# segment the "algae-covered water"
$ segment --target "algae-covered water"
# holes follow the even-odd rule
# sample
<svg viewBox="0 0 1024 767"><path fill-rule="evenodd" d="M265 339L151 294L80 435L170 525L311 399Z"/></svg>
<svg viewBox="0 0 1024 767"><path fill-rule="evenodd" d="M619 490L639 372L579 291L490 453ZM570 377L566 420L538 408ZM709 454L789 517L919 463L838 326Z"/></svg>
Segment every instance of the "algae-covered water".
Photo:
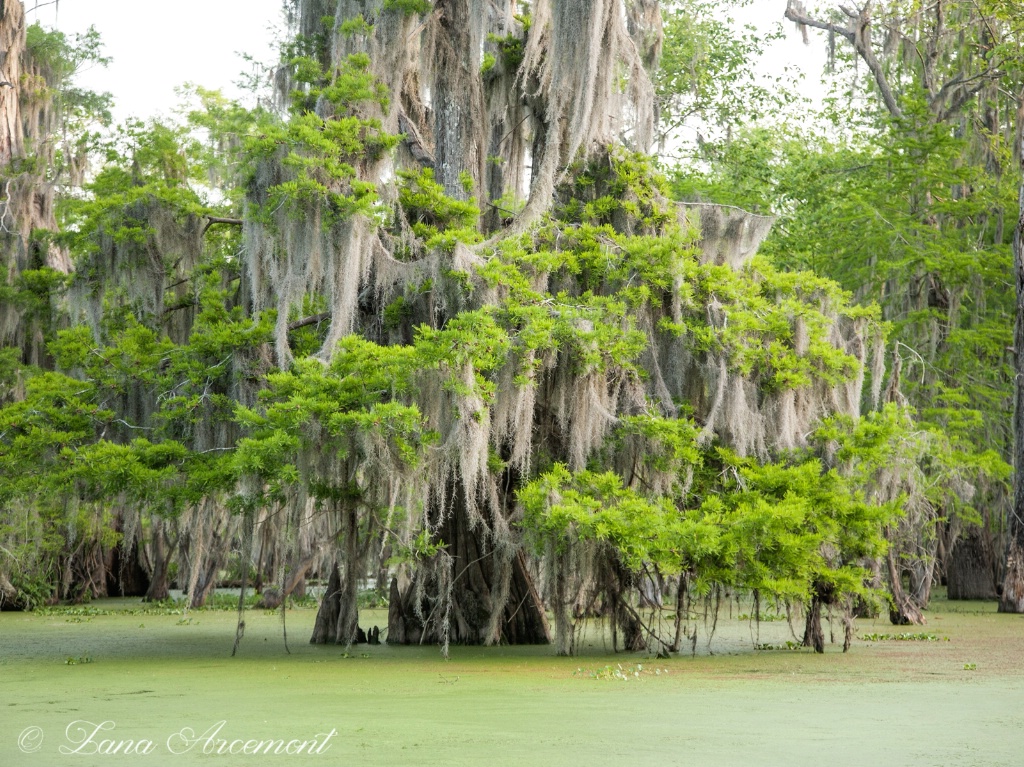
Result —
<svg viewBox="0 0 1024 767"><path fill-rule="evenodd" d="M1024 764L1024 616L998 615L990 604L935 602L923 629L938 641L857 640L845 656L833 645L824 656L788 650L755 651L754 642L782 647L793 638L785 621L761 623L759 637L738 610L720 615L711 655L700 642L697 655L664 660L608 652L596 630L579 658L555 658L550 648L455 648L445 662L436 649L360 645L350 649L306 645L315 611L294 609L287 614L291 654L284 651L279 615L250 609L239 655L231 657L236 617L231 612L152 613L134 601L108 600L78 611L43 614L0 614L0 766L127 765L389 765L793 765L994 766ZM882 620L858 622L857 636L904 633ZM385 622L384 614L363 614L363 624Z"/></svg>

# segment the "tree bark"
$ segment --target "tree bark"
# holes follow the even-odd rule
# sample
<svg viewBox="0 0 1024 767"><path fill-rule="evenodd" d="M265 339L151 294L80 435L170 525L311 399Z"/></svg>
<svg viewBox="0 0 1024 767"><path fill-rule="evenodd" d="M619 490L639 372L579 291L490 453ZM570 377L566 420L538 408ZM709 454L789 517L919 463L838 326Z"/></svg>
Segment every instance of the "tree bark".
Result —
<svg viewBox="0 0 1024 767"><path fill-rule="evenodd" d="M1019 192L1019 216L1013 239L1014 280L1016 288L1016 314L1014 332L1015 366L1015 405L1013 427L1014 441L1014 491L1012 508L1008 522L1009 540L1004 580L999 605L999 612L1024 613L1024 143L1024 91L1020 94L1017 118L1017 145L1021 154L1020 160L1022 181Z"/></svg>
<svg viewBox="0 0 1024 767"><path fill-rule="evenodd" d="M18 591L4 574L0 573L0 611L22 611L25 606L21 599Z"/></svg>
<svg viewBox="0 0 1024 767"><path fill-rule="evenodd" d="M312 635L310 639L310 644L328 644L337 643L336 630L340 613L341 593L341 578L338 564L336 560L332 565L330 577L319 607Z"/></svg>
<svg viewBox="0 0 1024 767"><path fill-rule="evenodd" d="M217 577L221 564L221 560L219 556L213 556L207 562L201 573L194 590L189 596L189 604L191 608L195 608L202 607L216 587L217 583Z"/></svg>
<svg viewBox="0 0 1024 767"><path fill-rule="evenodd" d="M0 169L6 169L11 160L24 155L23 140L23 127L20 109L20 97L22 56L25 46L25 21L23 4L18 0L9 0L0 5L0 50L4 54L0 59L0 82L10 84L0 87Z"/></svg>
<svg viewBox="0 0 1024 767"><path fill-rule="evenodd" d="M551 637L542 599L534 583L522 550L516 553L506 567L497 561L498 556L488 544L483 525L470 527L463 501L457 500L441 529L441 538L453 563L452 603L449 642L459 644L549 644ZM440 610L430 613L437 603L421 606L421 612L429 618L425 626L416 615L414 600L416 585L412 583L401 594L397 582L392 580L389 610L388 643L416 644L425 641L444 643L443 630L439 618ZM503 590L502 577L509 578L508 597L499 608L497 636L488 636L495 595ZM461 488L454 488L454 498L462 499Z"/></svg>
<svg viewBox="0 0 1024 767"><path fill-rule="evenodd" d="M889 580L889 588L892 601L890 608L890 620L893 625L922 625L926 623L925 619L919 607L903 588L901 573L891 550L887 554L887 561Z"/></svg>
<svg viewBox="0 0 1024 767"><path fill-rule="evenodd" d="M916 605L923 609L927 607L930 599L936 567L935 556L923 556L910 563L908 570L908 575L910 595Z"/></svg>
<svg viewBox="0 0 1024 767"><path fill-rule="evenodd" d="M949 599L960 600L978 600L993 599L997 598L995 560L991 541L983 528L972 525L954 543L947 563L947 594Z"/></svg>
<svg viewBox="0 0 1024 767"><path fill-rule="evenodd" d="M824 637L821 619L821 612L823 601L819 595L815 592L805 617L805 632L802 643L804 647L810 647L814 649L815 653L824 653Z"/></svg>
<svg viewBox="0 0 1024 767"><path fill-rule="evenodd" d="M285 582L283 591L278 584L260 588L260 599L256 606L262 609L276 609L294 593L300 598L305 595L305 581L306 575L314 562L314 557L310 556L298 562L287 581Z"/></svg>
<svg viewBox="0 0 1024 767"><path fill-rule="evenodd" d="M397 578L393 577L390 584L389 595L388 627L387 638L387 644L409 644L407 637L403 597L399 587Z"/></svg>
<svg viewBox="0 0 1024 767"><path fill-rule="evenodd" d="M169 584L169 566L174 553L174 546L168 546L165 528L165 523L162 519L156 518L153 520L151 550L150 555L152 570L149 579L149 586L143 598L143 602L158 602L170 599Z"/></svg>
<svg viewBox="0 0 1024 767"><path fill-rule="evenodd" d="M456 199L467 200L481 195L484 176L484 154L486 147L484 100L480 75L483 26L488 12L486 6L478 0L438 0L435 7L439 15L439 30L435 40L437 61L434 80L435 150L434 156L436 180L445 188L445 194ZM472 182L472 190L468 190L463 182L465 173Z"/></svg>
<svg viewBox="0 0 1024 767"><path fill-rule="evenodd" d="M361 569L363 560L358 533L358 514L355 506L346 506L341 512L343 543L343 560L340 565L337 558L333 564L327 589L321 602L310 643L315 644L334 644L349 645L366 640L358 626L358 583L363 574Z"/></svg>

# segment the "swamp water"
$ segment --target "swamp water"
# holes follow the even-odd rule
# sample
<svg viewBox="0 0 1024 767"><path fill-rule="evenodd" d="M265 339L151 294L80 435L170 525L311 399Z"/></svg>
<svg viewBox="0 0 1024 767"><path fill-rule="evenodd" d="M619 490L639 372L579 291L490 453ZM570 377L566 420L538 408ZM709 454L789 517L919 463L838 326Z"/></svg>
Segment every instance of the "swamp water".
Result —
<svg viewBox="0 0 1024 767"><path fill-rule="evenodd" d="M996 615L995 604L934 600L926 627L897 628L882 620L859 620L851 652L830 644L824 656L786 649L754 650L755 643L781 649L794 638L786 621L763 622L757 630L738 607L722 608L709 655L702 626L696 654L666 660L609 651L603 634L593 628L578 658L554 658L550 647L454 648L445 662L434 647L308 646L314 609L291 609L286 617L291 654L285 653L279 614L249 609L239 655L231 657L236 615L227 611L152 611L133 600L101 600L81 609L59 609L43 614L0 613L0 767L62 767L66 765L322 765L359 767L421 765L862 765L995 766L1024 764L1024 616ZM362 611L361 624L387 623L384 612ZM905 633L919 636L914 640L886 638Z"/></svg>

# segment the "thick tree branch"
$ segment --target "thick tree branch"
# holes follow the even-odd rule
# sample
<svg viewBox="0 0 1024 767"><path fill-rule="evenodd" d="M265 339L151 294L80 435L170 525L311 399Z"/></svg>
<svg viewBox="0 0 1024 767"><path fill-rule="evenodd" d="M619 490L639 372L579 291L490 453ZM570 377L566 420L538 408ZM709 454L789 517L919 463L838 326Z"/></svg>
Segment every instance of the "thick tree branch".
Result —
<svg viewBox="0 0 1024 767"><path fill-rule="evenodd" d="M204 235L213 224L223 224L237 226L243 226L243 219L212 216L205 216L207 222L203 229L202 234Z"/></svg>
<svg viewBox="0 0 1024 767"><path fill-rule="evenodd" d="M871 26L870 11L871 5L869 1L864 7L855 23L854 47L873 75L887 109L895 117L902 117L902 111L897 102L880 63L875 55L871 39Z"/></svg>
<svg viewBox="0 0 1024 767"><path fill-rule="evenodd" d="M171 313L197 306L197 301L189 300L163 308L163 315L167 315Z"/></svg>
<svg viewBox="0 0 1024 767"><path fill-rule="evenodd" d="M324 312L290 323L288 326L288 331L291 332L307 326L318 324L331 318L331 312Z"/></svg>
<svg viewBox="0 0 1024 767"><path fill-rule="evenodd" d="M946 121L958 112L971 98L985 87L988 83L987 79L968 89L962 89L956 93L946 109L942 110L937 117L939 121Z"/></svg>
<svg viewBox="0 0 1024 767"><path fill-rule="evenodd" d="M853 43L854 39L853 33L848 29L832 23L818 20L806 15L802 2L791 2L785 12L785 18L799 25L815 28L841 35Z"/></svg>
<svg viewBox="0 0 1024 767"><path fill-rule="evenodd" d="M809 16L800 0L791 0L785 12L786 18L798 24L824 30L840 35L850 41L858 54L868 67L875 80L887 110L895 117L900 117L903 113L886 78L884 71L874 52L871 36L871 13L872 2L868 2L858 11L845 7L841 8L851 19L851 26L845 28L835 24L818 20Z"/></svg>

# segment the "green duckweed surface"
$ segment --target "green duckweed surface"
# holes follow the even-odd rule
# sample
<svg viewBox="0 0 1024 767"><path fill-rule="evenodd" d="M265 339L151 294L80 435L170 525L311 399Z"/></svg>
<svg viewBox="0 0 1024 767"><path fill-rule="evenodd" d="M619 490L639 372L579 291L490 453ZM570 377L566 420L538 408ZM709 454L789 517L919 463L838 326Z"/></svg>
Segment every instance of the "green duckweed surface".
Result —
<svg viewBox="0 0 1024 767"><path fill-rule="evenodd" d="M279 615L250 609L239 655L231 658L236 616L228 611L145 612L135 600L103 600L84 609L37 614L0 613L0 766L47 767L107 765L389 765L791 765L995 766L1024 764L1024 616L998 615L991 604L936 601L918 638L864 640L862 636L903 634L883 620L857 622L857 641L845 656L835 644L824 656L784 649L754 650L755 642L782 648L794 638L785 620L752 625L739 609L722 610L710 654L702 638L695 654L666 660L609 652L604 635L594 629L579 658L555 658L550 647L453 648L448 662L433 648L308 646L314 610L291 610L287 616L291 655L285 652ZM363 613L362 625L386 622L383 613ZM299 753L264 753L279 746Z"/></svg>

